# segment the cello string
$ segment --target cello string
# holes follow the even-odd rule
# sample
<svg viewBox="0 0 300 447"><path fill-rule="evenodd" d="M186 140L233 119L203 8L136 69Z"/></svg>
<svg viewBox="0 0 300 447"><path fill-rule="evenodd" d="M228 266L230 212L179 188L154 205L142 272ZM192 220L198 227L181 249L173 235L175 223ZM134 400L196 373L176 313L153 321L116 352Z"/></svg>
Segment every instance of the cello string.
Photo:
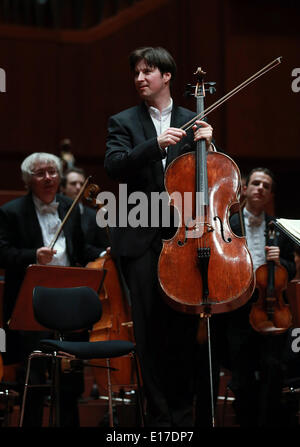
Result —
<svg viewBox="0 0 300 447"><path fill-rule="evenodd" d="M281 63L281 57L277 58L268 64L249 78L243 82L213 104L189 121L182 126L181 125L181 129L186 131L190 129L194 124L197 119L202 119L214 110L233 96L256 80Z"/></svg>

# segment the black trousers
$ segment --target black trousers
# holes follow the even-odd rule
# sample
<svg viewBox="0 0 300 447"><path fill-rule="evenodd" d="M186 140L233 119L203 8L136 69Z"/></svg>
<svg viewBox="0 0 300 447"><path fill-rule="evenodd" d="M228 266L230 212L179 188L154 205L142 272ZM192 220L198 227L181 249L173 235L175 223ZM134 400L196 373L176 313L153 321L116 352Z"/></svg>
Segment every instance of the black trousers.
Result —
<svg viewBox="0 0 300 447"><path fill-rule="evenodd" d="M175 311L163 300L160 290L157 273L158 253L151 248L138 258L122 258L121 263L125 278L129 288L132 304L132 313L136 343L141 366L143 384L147 402L148 426L192 426L197 424L206 426L210 424L209 415L210 402L208 362L207 347L198 345L196 338L199 322L199 315L189 315ZM199 417L195 423L195 399L198 395L196 413Z"/></svg>
<svg viewBox="0 0 300 447"><path fill-rule="evenodd" d="M230 358L230 367L232 374L231 387L236 399L235 408L239 425L247 427L279 427L282 423L284 409L282 405L281 398L286 365L285 361L286 333L279 335L261 335L252 328L249 322L249 316L252 301L241 308L234 311L228 315L227 336Z"/></svg>

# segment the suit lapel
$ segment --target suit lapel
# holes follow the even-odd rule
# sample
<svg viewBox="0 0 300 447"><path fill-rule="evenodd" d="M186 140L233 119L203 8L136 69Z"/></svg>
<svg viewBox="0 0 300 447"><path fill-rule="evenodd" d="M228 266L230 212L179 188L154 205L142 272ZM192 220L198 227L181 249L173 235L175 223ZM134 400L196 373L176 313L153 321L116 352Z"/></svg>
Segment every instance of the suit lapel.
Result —
<svg viewBox="0 0 300 447"><path fill-rule="evenodd" d="M146 106L143 102L140 107L140 117L142 126L144 131L145 139L147 140L153 138L157 136L156 130L150 115ZM164 172L162 163L161 159L157 161L153 161L150 166L156 183L159 191L164 191Z"/></svg>
<svg viewBox="0 0 300 447"><path fill-rule="evenodd" d="M58 195L56 195L56 200L59 204L58 209L58 213L61 220L62 222L67 212L68 207L67 207L65 202L61 200L60 196Z"/></svg>
<svg viewBox="0 0 300 447"><path fill-rule="evenodd" d="M156 130L150 115L146 106L143 102L139 108L140 118L142 126L144 131L146 141L147 140L156 137Z"/></svg>
<svg viewBox="0 0 300 447"><path fill-rule="evenodd" d="M26 236L30 242L30 246L32 243L34 247L40 247L44 245L41 229L39 223L35 209L31 193L27 194L29 195L24 196L24 206L25 204L24 213L24 225L26 228Z"/></svg>
<svg viewBox="0 0 300 447"><path fill-rule="evenodd" d="M153 123L147 108L143 102L139 108L139 113L141 122L144 132L145 139L149 139L154 138L157 136L155 127ZM164 171L163 166L161 160L153 162L151 168L159 191L164 191ZM171 127L175 127L180 128L187 120L187 116L174 103L171 116ZM176 158L182 153L187 151L183 149L187 142L186 137L168 151L167 150L167 154L166 167L172 161ZM192 148L189 150L193 150Z"/></svg>
<svg viewBox="0 0 300 447"><path fill-rule="evenodd" d="M176 158L183 153L188 151L184 150L183 149L187 142L186 138L183 138L183 139L169 150L168 149L167 155L167 159L166 166ZM172 110L171 121L170 125L173 127L179 128L184 124L187 122L187 118L180 110L176 105L174 105ZM193 150L191 147L189 150ZM189 143L188 146L190 146Z"/></svg>
<svg viewBox="0 0 300 447"><path fill-rule="evenodd" d="M58 213L60 218L62 222L66 215L70 206L67 202L63 200L59 194L56 194L56 199L59 204L58 209ZM66 222L63 228L64 235L66 239L67 240L70 234L71 222L73 217L72 215L74 210L73 210Z"/></svg>

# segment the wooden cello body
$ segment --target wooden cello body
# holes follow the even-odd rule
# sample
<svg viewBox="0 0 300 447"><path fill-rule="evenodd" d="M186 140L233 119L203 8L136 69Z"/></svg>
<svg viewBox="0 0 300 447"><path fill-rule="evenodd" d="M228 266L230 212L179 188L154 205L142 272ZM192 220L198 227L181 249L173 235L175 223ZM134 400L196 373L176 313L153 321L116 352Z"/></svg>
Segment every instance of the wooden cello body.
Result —
<svg viewBox="0 0 300 447"><path fill-rule="evenodd" d="M166 172L165 181L166 188L171 198L171 203L178 211L180 222L177 232L172 239L164 241L159 261L159 273L160 283L166 298L170 305L177 310L189 313L196 313L201 314L208 306L213 314L233 310L242 305L251 297L255 286L255 280L251 257L247 247L245 237L238 237L232 232L229 222L230 211L238 205L237 195L240 187L240 175L238 167L230 157L218 152L209 152L207 156L207 166L208 204L205 208L205 215L198 219L195 213L197 200L195 188L197 167L196 154L190 153L180 156L170 164ZM195 222L199 229L193 229L193 234L188 234L189 230L186 224L190 220ZM191 192L192 199L183 204L180 202L185 192Z"/></svg>
<svg viewBox="0 0 300 447"><path fill-rule="evenodd" d="M94 325L90 333L90 341L101 341L118 339L134 341L134 338L130 307L123 290L116 265L110 254L106 253L104 256L91 263L87 264L87 268L95 268L104 269L107 271L102 290L99 295L102 305L102 316L99 322ZM116 370L111 370L111 380L114 390L120 394L127 386L134 384L136 380L131 358L129 357L110 359L110 366ZM104 368L95 367L94 372L100 395L107 395L107 370ZM92 360L90 363L96 366L106 366L105 360Z"/></svg>

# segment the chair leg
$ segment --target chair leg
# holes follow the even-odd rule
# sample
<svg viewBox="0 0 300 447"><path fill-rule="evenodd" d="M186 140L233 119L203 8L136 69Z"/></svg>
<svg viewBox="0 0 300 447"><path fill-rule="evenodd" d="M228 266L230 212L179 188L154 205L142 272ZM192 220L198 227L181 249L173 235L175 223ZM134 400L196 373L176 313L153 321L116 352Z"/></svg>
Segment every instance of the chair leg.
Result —
<svg viewBox="0 0 300 447"><path fill-rule="evenodd" d="M21 427L23 426L24 414L26 401L28 388L29 379L30 375L31 361L33 357L33 355L30 355L28 359L26 374L24 390L22 401L21 409L20 414L19 427Z"/></svg>
<svg viewBox="0 0 300 447"><path fill-rule="evenodd" d="M60 360L57 355L55 351L52 356L51 380L51 397L49 417L49 427L60 427Z"/></svg>
<svg viewBox="0 0 300 447"><path fill-rule="evenodd" d="M108 393L109 419L109 426L112 427L114 426L113 417L113 411L112 392L112 388L110 370L110 362L109 358L106 359L107 369L107 375Z"/></svg>
<svg viewBox="0 0 300 447"><path fill-rule="evenodd" d="M31 363L32 359L37 358L52 358L54 370L54 374L52 374L52 383L50 415L49 418L49 426L53 425L53 415L52 402L55 402L57 411L55 414L56 427L59 422L59 369L60 365L57 360L56 353L52 354L46 353L39 351L34 351L29 355L28 360L26 372L25 382L22 403L20 412L19 427L23 427L25 408L26 403L28 388L32 385L29 385L30 376L31 368ZM55 398L52 401L53 395L53 389Z"/></svg>

